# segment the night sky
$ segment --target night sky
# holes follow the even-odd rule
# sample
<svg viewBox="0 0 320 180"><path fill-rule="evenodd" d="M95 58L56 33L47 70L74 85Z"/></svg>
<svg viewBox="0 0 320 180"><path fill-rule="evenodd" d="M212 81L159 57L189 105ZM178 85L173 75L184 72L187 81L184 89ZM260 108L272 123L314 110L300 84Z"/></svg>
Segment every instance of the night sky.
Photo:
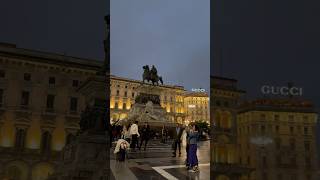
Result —
<svg viewBox="0 0 320 180"><path fill-rule="evenodd" d="M32 49L51 52L92 59L103 60L104 56L103 44L104 34L104 17L110 9L107 6L107 0L92 1L84 0L56 0L52 1L44 0L33 0L25 1L11 0L1 1L0 12L0 42L4 42L16 44L19 47L28 49Z"/></svg>
<svg viewBox="0 0 320 180"><path fill-rule="evenodd" d="M249 0L243 0L241 1L218 1L214 10L214 29L215 35L213 63L211 65L212 74L226 76L232 78L238 79L240 87L248 92L248 97L261 97L260 88L263 84L280 85L286 85L290 81L294 82L296 86L304 88L304 97L313 101L320 107L320 86L319 82L320 72L319 70L320 66L320 6L318 1L288 0L281 1L275 0L265 0L261 1Z"/></svg>
<svg viewBox="0 0 320 180"><path fill-rule="evenodd" d="M172 84L183 85L188 91L192 88L204 88L208 91L210 84L210 5L210 0L158 0L154 1L146 0L111 0L111 74L134 79L142 79L142 66L147 64L156 66L158 70L158 74L163 77L165 84Z"/></svg>

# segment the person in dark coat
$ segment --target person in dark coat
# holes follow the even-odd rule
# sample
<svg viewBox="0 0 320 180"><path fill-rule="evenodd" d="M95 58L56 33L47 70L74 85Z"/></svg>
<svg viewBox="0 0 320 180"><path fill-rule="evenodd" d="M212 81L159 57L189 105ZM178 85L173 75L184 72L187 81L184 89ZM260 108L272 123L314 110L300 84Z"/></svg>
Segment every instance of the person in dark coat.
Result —
<svg viewBox="0 0 320 180"><path fill-rule="evenodd" d="M145 123L144 127L141 129L141 134L140 132L141 136L141 137L139 149L140 151L143 143L144 141L145 143L144 147L144 151L146 150L147 144L149 140L150 136L150 125L149 127L148 123Z"/></svg>
<svg viewBox="0 0 320 180"><path fill-rule="evenodd" d="M161 139L162 143L166 143L167 139L167 130L165 126L166 125L163 125L161 133L162 141Z"/></svg>
<svg viewBox="0 0 320 180"><path fill-rule="evenodd" d="M173 147L174 151L173 152L173 156L171 157L176 157L176 153L178 147L179 149L178 148L179 152L179 156L181 156L181 140L184 129L183 128L178 122L177 125L175 129L174 128L173 137Z"/></svg>
<svg viewBox="0 0 320 180"><path fill-rule="evenodd" d="M189 134L191 126L190 124L189 126L187 126L185 130L186 132L186 166L189 171L190 167L188 158L190 143L189 138Z"/></svg>

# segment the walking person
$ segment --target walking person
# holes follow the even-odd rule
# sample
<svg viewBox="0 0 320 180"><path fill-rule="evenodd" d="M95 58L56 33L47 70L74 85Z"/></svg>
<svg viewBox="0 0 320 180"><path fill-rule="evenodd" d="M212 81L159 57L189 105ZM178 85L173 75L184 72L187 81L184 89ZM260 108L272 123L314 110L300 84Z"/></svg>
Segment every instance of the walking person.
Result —
<svg viewBox="0 0 320 180"><path fill-rule="evenodd" d="M131 129L131 125L133 124L129 123L127 130L128 132L127 131L128 135L128 141L131 145L131 138L132 138L130 134Z"/></svg>
<svg viewBox="0 0 320 180"><path fill-rule="evenodd" d="M141 138L140 143L139 150L141 150L141 145L142 147L143 142L145 142L144 149L144 151L146 151L146 147L149 139L150 137L150 128L148 124L149 123L145 123L145 124L141 131Z"/></svg>
<svg viewBox="0 0 320 180"><path fill-rule="evenodd" d="M128 143L130 138L129 132L126 125L123 125L123 128L121 132L121 139L123 139L127 141Z"/></svg>
<svg viewBox="0 0 320 180"><path fill-rule="evenodd" d="M186 166L188 170L190 169L188 157L189 153L189 148L190 144L189 137L190 125L188 125L185 130L186 134Z"/></svg>
<svg viewBox="0 0 320 180"><path fill-rule="evenodd" d="M197 149L197 144L199 136L199 130L197 125L193 124L192 127L192 128L189 132L188 139L189 137L189 146L188 159L188 163L190 171L194 172L198 172L199 170L198 166Z"/></svg>
<svg viewBox="0 0 320 180"><path fill-rule="evenodd" d="M138 137L140 137L139 131L138 128L138 121L134 121L136 122L132 124L130 128L130 132L131 140L130 149L131 147L134 152L135 150L136 145L138 148Z"/></svg>
<svg viewBox="0 0 320 180"><path fill-rule="evenodd" d="M162 139L162 143L166 143L167 137L167 131L165 125L163 125L161 133Z"/></svg>
<svg viewBox="0 0 320 180"><path fill-rule="evenodd" d="M173 146L174 150L173 155L172 157L176 157L176 152L178 147L179 153L179 158L181 155L181 138L184 130L178 122L177 125L174 131L173 136L173 141L174 139Z"/></svg>
<svg viewBox="0 0 320 180"><path fill-rule="evenodd" d="M116 124L112 125L112 140L113 142L117 140L117 136L116 125L114 125Z"/></svg>

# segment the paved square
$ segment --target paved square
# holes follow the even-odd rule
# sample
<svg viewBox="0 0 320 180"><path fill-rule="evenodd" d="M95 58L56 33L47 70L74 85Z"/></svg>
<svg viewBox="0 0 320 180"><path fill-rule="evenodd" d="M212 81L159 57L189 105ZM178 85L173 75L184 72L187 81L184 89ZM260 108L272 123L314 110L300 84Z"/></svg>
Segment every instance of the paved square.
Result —
<svg viewBox="0 0 320 180"><path fill-rule="evenodd" d="M184 165L186 156L185 150L184 152L185 147L182 147L182 152L181 157L171 157L171 153L170 151L167 157L149 158L140 158L134 159L130 158L124 162L118 162L114 160L111 160L110 165L113 174L112 179L119 180L141 180L139 179L148 180L164 180L168 179L173 180L183 179L192 180L210 180L210 145L209 141L199 143L198 153L199 165L200 172L189 172ZM140 152L143 154L148 154L149 157L154 152Z"/></svg>

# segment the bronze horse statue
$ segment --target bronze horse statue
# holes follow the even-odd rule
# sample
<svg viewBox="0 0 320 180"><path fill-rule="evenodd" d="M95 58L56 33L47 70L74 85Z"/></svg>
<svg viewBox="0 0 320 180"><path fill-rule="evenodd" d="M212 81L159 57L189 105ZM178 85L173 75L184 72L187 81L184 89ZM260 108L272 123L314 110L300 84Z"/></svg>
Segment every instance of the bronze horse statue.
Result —
<svg viewBox="0 0 320 180"><path fill-rule="evenodd" d="M153 85L159 85L159 80L162 85L163 85L163 81L161 76L158 76L157 72L154 66L153 67L150 71L150 69L148 65L144 65L146 66L143 66L144 72L142 76L143 76L143 83L148 82L150 82L151 81Z"/></svg>

